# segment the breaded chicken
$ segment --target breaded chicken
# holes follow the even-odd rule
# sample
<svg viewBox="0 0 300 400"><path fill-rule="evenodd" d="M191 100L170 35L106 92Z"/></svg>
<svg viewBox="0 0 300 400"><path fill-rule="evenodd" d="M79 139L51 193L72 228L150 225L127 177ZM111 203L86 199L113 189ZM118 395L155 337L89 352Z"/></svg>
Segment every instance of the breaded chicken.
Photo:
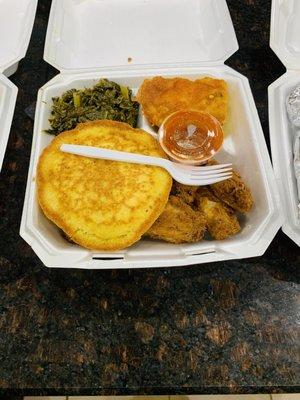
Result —
<svg viewBox="0 0 300 400"><path fill-rule="evenodd" d="M195 203L194 203L196 207L194 208L197 208L197 202L200 196L201 197L206 197L210 200L214 202L218 202L222 204L222 205L230 215L231 215L235 214L235 210L233 209L216 196L213 192L211 188L211 185L207 186L202 186L197 188L197 192L195 196Z"/></svg>
<svg viewBox="0 0 300 400"><path fill-rule="evenodd" d="M172 194L178 197L184 201L187 204L191 206L194 204L195 199L198 188L199 187L195 186L184 185L175 181L174 180L172 188L171 193Z"/></svg>
<svg viewBox="0 0 300 400"><path fill-rule="evenodd" d="M215 196L235 210L240 212L245 213L249 212L252 208L254 204L253 196L249 187L245 183L242 178L237 172L233 170L232 178L210 185L210 187L213 192ZM214 165L218 164L217 160L211 159L206 165Z"/></svg>
<svg viewBox="0 0 300 400"><path fill-rule="evenodd" d="M215 116L223 125L227 117L228 99L227 85L225 81L208 77L193 81L188 79L180 78L173 78L153 77L155 78L145 80L139 89L137 96L137 101L141 104L143 112L150 124L159 127L167 116L179 110L188 109L210 113Z"/></svg>
<svg viewBox="0 0 300 400"><path fill-rule="evenodd" d="M177 196L171 195L164 211L161 215L148 231L145 235L151 238L178 244L189 242L197 242L202 239L206 230L206 219L202 213L194 210L181 199Z"/></svg>
<svg viewBox="0 0 300 400"><path fill-rule="evenodd" d="M254 202L251 191L247 185L243 181L241 177L237 172L233 171L232 178L221 182L216 183L210 186L213 192L218 198L231 207L235 210L243 213L247 213L252 209Z"/></svg>
<svg viewBox="0 0 300 400"><path fill-rule="evenodd" d="M208 187L203 187L198 190L196 197L196 205L199 211L200 211L204 214L207 221L207 228L209 232L213 239L218 240L223 240L239 232L241 228L237 218L232 209L225 204L218 200L212 192Z"/></svg>

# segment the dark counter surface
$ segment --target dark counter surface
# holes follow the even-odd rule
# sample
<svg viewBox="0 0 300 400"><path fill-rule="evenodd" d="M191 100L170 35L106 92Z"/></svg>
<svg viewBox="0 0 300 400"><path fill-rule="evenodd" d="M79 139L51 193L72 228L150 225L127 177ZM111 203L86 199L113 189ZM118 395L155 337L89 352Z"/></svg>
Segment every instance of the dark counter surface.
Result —
<svg viewBox="0 0 300 400"><path fill-rule="evenodd" d="M44 267L27 244L19 236L19 230L32 137L33 122L27 115L34 103L38 89L57 73L42 60L44 41L50 1L40 0L32 38L27 56L12 79L20 88L12 130L0 179L0 394L149 394L256 392L300 392L299 355L299 274L300 256L299 248L280 231L264 256L257 258L170 269L115 271L78 271L50 270ZM284 73L284 67L268 47L269 35L270 0L228 0L241 49L227 63L250 79L263 127L268 143L267 86Z"/></svg>

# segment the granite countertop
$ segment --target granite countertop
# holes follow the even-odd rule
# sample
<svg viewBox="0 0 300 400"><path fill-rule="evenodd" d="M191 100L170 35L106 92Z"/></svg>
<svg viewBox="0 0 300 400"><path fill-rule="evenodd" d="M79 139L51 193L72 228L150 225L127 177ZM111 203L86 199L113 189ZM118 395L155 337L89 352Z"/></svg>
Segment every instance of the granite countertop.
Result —
<svg viewBox="0 0 300 400"><path fill-rule="evenodd" d="M170 269L159 269L104 271L51 270L44 267L27 244L18 236L32 137L33 122L28 116L36 98L37 90L57 72L42 60L44 39L51 0L40 0L32 38L27 56L12 79L20 88L16 111L4 164L0 179L0 395L83 394L143 394L216 393L295 392L300 391L299 366L299 248L280 231L264 256L257 258ZM270 0L228 0L241 49L226 63L249 77L268 144L267 86L284 73L284 67L268 47L269 37Z"/></svg>

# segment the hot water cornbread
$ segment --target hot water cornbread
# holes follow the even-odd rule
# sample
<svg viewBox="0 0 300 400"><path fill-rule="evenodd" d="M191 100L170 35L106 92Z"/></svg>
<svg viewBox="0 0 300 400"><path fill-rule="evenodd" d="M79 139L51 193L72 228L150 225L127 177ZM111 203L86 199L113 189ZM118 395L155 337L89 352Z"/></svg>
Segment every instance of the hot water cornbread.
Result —
<svg viewBox="0 0 300 400"><path fill-rule="evenodd" d="M65 153L59 150L63 143L87 145L160 157L166 157L155 139L143 130L135 129L124 123L103 120L80 124L73 130L64 132L58 135L43 152L38 163L37 175L38 197L39 203L45 215L59 227L72 241L86 248L97 250L117 250L125 248L138 241L141 237L153 224L163 211L168 200L172 182L170 175L164 170L159 167L149 166L90 158Z"/></svg>
<svg viewBox="0 0 300 400"><path fill-rule="evenodd" d="M142 108L144 114L151 124L159 127L168 116L177 111L184 110L191 110L209 113L215 117L222 124L226 122L228 111L228 90L226 81L209 77L205 77L197 80L192 80L179 77L173 78L164 78L159 76L149 79L145 79L140 87L136 97Z"/></svg>

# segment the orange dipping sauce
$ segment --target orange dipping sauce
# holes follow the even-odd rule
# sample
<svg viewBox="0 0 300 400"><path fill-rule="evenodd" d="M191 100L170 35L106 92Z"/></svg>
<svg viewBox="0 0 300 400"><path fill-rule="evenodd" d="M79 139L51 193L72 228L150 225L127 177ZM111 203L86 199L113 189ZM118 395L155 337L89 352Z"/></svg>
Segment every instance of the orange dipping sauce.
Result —
<svg viewBox="0 0 300 400"><path fill-rule="evenodd" d="M167 154L173 159L180 162L188 164L201 164L214 156L220 149L223 143L224 136L222 127L218 120L213 116L209 114L196 111L183 110L172 114L164 121L159 130L159 140L162 147Z"/></svg>

